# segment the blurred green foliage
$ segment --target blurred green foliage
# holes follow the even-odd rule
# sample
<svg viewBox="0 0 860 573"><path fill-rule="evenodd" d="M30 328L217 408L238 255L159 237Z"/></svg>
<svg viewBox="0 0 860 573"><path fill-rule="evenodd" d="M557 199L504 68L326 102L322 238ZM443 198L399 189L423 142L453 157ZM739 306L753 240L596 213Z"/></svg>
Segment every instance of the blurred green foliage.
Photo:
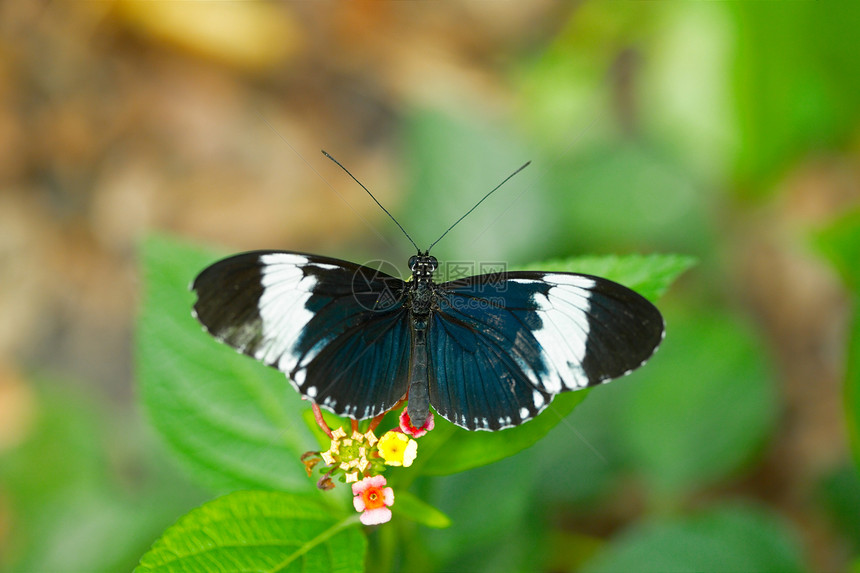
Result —
<svg viewBox="0 0 860 573"><path fill-rule="evenodd" d="M87 572L108 572L131 569L154 538L181 514L204 500L204 495L190 484L173 468L151 433L134 413L112 411L101 401L77 395L73 380L38 380L37 413L32 434L13 451L0 458L0 486L11 501L4 508L16 522L10 544L0 555L1 570L16 571Z"/></svg>
<svg viewBox="0 0 860 573"><path fill-rule="evenodd" d="M849 323L848 343L845 350L846 356L844 402L850 441L856 463L860 468L860 263L860 209L848 213L832 222L828 227L820 230L813 239L816 246L833 264L842 277L851 293L852 312Z"/></svg>
<svg viewBox="0 0 860 573"><path fill-rule="evenodd" d="M778 520L762 510L740 506L726 506L682 518L645 520L618 538L613 545L594 557L583 570L588 573L627 571L659 572L676 571L724 572L729 571L763 571L798 572L804 570L803 558L794 535Z"/></svg>
<svg viewBox="0 0 860 573"><path fill-rule="evenodd" d="M739 144L734 172L739 188L752 197L767 194L772 190L770 184L806 154L828 152L849 144L855 135L860 114L856 94L860 93L860 61L854 48L853 31L860 27L860 7L853 3L839 3L823 11L816 3L800 2L781 5L778 11L765 4L751 2L730 5L736 31L736 38L732 84L737 119Z"/></svg>
<svg viewBox="0 0 860 573"><path fill-rule="evenodd" d="M837 468L822 480L815 493L824 508L830 515L832 520L840 530L846 535L854 553L860 552L860 472L856 466L847 465Z"/></svg>
<svg viewBox="0 0 860 573"><path fill-rule="evenodd" d="M641 373L639 383L630 387L621 409L625 414L618 419L618 429L633 464L653 488L657 497L677 503L684 495L735 475L763 448L774 429L779 399L766 363L764 350L749 327L727 313L689 312L677 315L671 308L666 317L672 333L650 366Z"/></svg>

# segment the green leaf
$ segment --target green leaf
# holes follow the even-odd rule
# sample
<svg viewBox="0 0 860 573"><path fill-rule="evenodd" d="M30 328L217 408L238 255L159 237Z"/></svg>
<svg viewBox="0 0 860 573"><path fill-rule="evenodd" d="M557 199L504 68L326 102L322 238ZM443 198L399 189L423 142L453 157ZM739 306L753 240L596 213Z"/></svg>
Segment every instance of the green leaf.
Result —
<svg viewBox="0 0 860 573"><path fill-rule="evenodd" d="M151 237L143 243L142 254L144 282L144 298L136 335L136 355L137 377L142 400L154 426L183 463L199 481L217 490L248 488L294 489L312 487L297 457L316 444L301 418L305 406L284 375L214 341L190 315L194 298L187 288L196 274L218 257L164 237Z"/></svg>
<svg viewBox="0 0 860 573"><path fill-rule="evenodd" d="M625 396L624 415L618 421L618 430L630 457L658 493L677 497L680 490L691 490L723 478L736 471L763 447L775 424L777 396L768 367L763 358L764 350L748 327L736 319L724 314L705 314L700 312L667 317L668 335L661 349L647 367L638 372L637 384L631 384Z"/></svg>
<svg viewBox="0 0 860 573"><path fill-rule="evenodd" d="M584 390L558 395L549 407L535 419L521 426L496 432L471 432L453 425L437 415L435 419L436 426L434 430L419 440L419 454L413 468L426 475L445 475L463 471L498 461L526 449L544 436L573 410L588 395L588 390Z"/></svg>
<svg viewBox="0 0 860 573"><path fill-rule="evenodd" d="M653 302L662 296L676 278L695 264L696 259L691 256L667 254L635 255L621 256L589 256L550 260L525 266L520 270L530 270L572 272L595 275L615 281L632 289Z"/></svg>
<svg viewBox="0 0 860 573"><path fill-rule="evenodd" d="M420 439L418 459L413 467L419 467L422 473L430 475L445 475L488 464L514 454L532 445L544 436L571 412L587 396L588 390L559 394L546 411L533 420L521 426L493 433L483 432L469 432L453 425L437 416L435 429L426 436ZM693 258L677 255L629 255L631 256L585 257L551 261L526 266L522 270L536 270L586 273L599 275L616 281L636 290L651 300L658 298L678 276L693 264Z"/></svg>
<svg viewBox="0 0 860 573"><path fill-rule="evenodd" d="M448 516L438 509L420 499L408 491L397 491L393 510L395 515L405 517L428 527L439 529L446 528L451 525L451 520Z"/></svg>
<svg viewBox="0 0 860 573"><path fill-rule="evenodd" d="M635 526L621 535L585 564L583 571L590 573L625 571L650 572L684 571L715 572L735 571L754 572L766 572L779 571L784 573L804 571L804 567L795 537L779 519L763 510L746 507L724 507L711 510L694 517L649 521Z"/></svg>
<svg viewBox="0 0 860 573"><path fill-rule="evenodd" d="M302 495L280 492L241 491L219 498L192 511L167 530L163 535L141 559L135 573L186 573L214 571L307 572L323 571L340 572L359 572L364 570L365 538L355 525L358 521L358 513L346 518L335 517L322 503Z"/></svg>

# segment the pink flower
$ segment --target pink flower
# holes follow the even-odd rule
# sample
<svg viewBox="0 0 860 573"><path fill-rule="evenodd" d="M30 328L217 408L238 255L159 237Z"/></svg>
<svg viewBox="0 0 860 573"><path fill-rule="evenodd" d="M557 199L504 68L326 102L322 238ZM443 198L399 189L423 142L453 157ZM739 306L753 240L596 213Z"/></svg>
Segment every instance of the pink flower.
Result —
<svg viewBox="0 0 860 573"><path fill-rule="evenodd" d="M389 508L394 502L394 495L392 487L385 487L387 482L382 475L365 478L353 484L352 489L354 496L353 503L356 511L361 512L360 521L365 525L376 525L390 521L392 513Z"/></svg>
<svg viewBox="0 0 860 573"><path fill-rule="evenodd" d="M415 428L412 424L406 408L400 413L400 429L405 433L415 438L421 437L434 428L434 418L432 412L428 412L428 416L424 424L419 428Z"/></svg>

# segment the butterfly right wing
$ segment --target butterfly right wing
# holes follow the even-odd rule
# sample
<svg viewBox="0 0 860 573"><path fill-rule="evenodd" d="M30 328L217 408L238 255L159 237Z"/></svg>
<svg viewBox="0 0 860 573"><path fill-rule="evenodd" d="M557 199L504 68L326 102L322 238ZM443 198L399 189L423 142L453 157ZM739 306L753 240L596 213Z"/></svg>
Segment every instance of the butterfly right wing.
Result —
<svg viewBox="0 0 860 573"><path fill-rule="evenodd" d="M194 306L194 315L214 337L241 352L284 372L302 395L337 414L362 419L378 415L395 405L405 394L411 342L408 311L404 305L406 284L401 280L371 268L331 258L285 251L258 251L236 255L215 263L200 273L191 286L199 298Z"/></svg>
<svg viewBox="0 0 860 573"><path fill-rule="evenodd" d="M662 316L654 305L630 289L601 277L570 273L511 272L503 275L482 275L440 284L437 288L437 309L433 315L428 344L431 363L429 393L430 401L438 413L453 423L470 430L498 430L524 423L545 409L556 394L599 384L624 375L639 367L653 354L663 337L664 327Z"/></svg>

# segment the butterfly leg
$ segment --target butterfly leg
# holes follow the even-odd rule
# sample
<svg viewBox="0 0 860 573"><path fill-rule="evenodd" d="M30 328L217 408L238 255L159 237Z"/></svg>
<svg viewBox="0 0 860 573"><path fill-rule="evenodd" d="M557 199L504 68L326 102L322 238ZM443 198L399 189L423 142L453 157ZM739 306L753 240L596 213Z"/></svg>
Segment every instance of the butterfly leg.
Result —
<svg viewBox="0 0 860 573"><path fill-rule="evenodd" d="M312 408L314 415L315 420L318 425L329 438L333 439L332 431L328 426L323 417L322 412L320 408L315 402L311 401Z"/></svg>
<svg viewBox="0 0 860 573"><path fill-rule="evenodd" d="M390 409L382 413L371 419L368 429L370 431L374 431L378 426L386 415L391 411L400 408L406 400L405 398L400 400Z"/></svg>

